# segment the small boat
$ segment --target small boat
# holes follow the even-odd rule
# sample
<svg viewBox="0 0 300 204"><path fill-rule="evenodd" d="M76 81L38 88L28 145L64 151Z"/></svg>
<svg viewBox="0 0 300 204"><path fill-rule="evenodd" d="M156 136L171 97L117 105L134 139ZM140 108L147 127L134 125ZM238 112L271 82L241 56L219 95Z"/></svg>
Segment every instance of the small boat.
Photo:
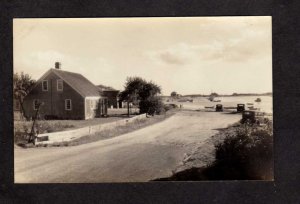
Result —
<svg viewBox="0 0 300 204"><path fill-rule="evenodd" d="M221 102L221 100L213 100L213 102Z"/></svg>
<svg viewBox="0 0 300 204"><path fill-rule="evenodd" d="M257 102L261 102L261 98L258 98L254 101Z"/></svg>
<svg viewBox="0 0 300 204"><path fill-rule="evenodd" d="M247 105L253 105L253 103L247 103Z"/></svg>

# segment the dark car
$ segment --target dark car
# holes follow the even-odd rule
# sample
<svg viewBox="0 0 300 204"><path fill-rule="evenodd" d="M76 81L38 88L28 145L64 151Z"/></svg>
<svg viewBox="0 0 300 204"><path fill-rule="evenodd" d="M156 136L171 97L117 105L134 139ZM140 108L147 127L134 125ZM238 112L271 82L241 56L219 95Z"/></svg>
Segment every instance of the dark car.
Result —
<svg viewBox="0 0 300 204"><path fill-rule="evenodd" d="M237 112L241 112L245 111L245 104L237 104Z"/></svg>
<svg viewBox="0 0 300 204"><path fill-rule="evenodd" d="M223 105L221 104L217 104L216 107L216 112L222 112L223 110Z"/></svg>
<svg viewBox="0 0 300 204"><path fill-rule="evenodd" d="M252 123L252 124L256 122L255 113L254 111L243 111L241 123L247 123L245 122L251 123Z"/></svg>
<svg viewBox="0 0 300 204"><path fill-rule="evenodd" d="M271 121L271 116L268 116L266 113L262 112L253 111L249 110L250 111L244 111L242 117L241 123L247 123L254 124L254 123L259 125L266 124Z"/></svg>

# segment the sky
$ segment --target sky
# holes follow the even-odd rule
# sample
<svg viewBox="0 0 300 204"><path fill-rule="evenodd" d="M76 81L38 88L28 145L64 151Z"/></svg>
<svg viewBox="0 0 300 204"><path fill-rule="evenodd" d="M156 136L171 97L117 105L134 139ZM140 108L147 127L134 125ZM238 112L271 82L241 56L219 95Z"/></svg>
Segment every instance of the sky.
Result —
<svg viewBox="0 0 300 204"><path fill-rule="evenodd" d="M169 95L173 90L182 95L193 94L208 94L215 91L220 94L245 93L263 93L272 91L272 38L271 17L191 17L135 18L60 18L13 19L14 72L22 72L27 73L37 80L47 71L54 66L55 61L59 61L63 70L80 73L96 85L100 84L110 86L122 91L127 77L132 76L138 76L161 86L163 95Z"/></svg>

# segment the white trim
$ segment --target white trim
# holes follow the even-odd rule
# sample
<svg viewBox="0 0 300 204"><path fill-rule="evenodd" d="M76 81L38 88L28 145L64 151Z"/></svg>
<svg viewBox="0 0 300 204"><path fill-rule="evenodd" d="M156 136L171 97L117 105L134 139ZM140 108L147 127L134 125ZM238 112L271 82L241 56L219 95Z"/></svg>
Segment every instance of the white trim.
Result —
<svg viewBox="0 0 300 204"><path fill-rule="evenodd" d="M65 110L69 110L67 111L72 110L72 100L70 99L65 99ZM70 109L67 109L67 101L70 101Z"/></svg>
<svg viewBox="0 0 300 204"><path fill-rule="evenodd" d="M63 81L62 79L57 79L57 91L63 91ZM61 82L61 86L62 88L60 90L59 88L58 84L59 86L59 82Z"/></svg>
<svg viewBox="0 0 300 204"><path fill-rule="evenodd" d="M48 85L48 80L42 80L42 91L48 91L48 87L49 83ZM44 89L44 82L47 82L47 89Z"/></svg>
<svg viewBox="0 0 300 204"><path fill-rule="evenodd" d="M36 105L35 107L35 102L38 102L38 99L34 99L33 102L33 110L37 110Z"/></svg>

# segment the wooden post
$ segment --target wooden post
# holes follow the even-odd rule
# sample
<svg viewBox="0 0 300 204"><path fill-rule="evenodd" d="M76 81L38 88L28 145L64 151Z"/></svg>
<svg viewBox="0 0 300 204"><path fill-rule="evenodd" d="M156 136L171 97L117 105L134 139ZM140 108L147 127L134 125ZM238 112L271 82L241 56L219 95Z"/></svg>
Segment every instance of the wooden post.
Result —
<svg viewBox="0 0 300 204"><path fill-rule="evenodd" d="M34 128L36 121L38 115L39 109L42 103L38 103L38 105L35 116L33 119L33 125L32 123L31 133L30 131L29 136L28 143L29 143L33 142L31 143L35 144L35 133Z"/></svg>
<svg viewBox="0 0 300 204"><path fill-rule="evenodd" d="M127 103L127 107L128 113L128 117L130 117L129 102L128 100Z"/></svg>

